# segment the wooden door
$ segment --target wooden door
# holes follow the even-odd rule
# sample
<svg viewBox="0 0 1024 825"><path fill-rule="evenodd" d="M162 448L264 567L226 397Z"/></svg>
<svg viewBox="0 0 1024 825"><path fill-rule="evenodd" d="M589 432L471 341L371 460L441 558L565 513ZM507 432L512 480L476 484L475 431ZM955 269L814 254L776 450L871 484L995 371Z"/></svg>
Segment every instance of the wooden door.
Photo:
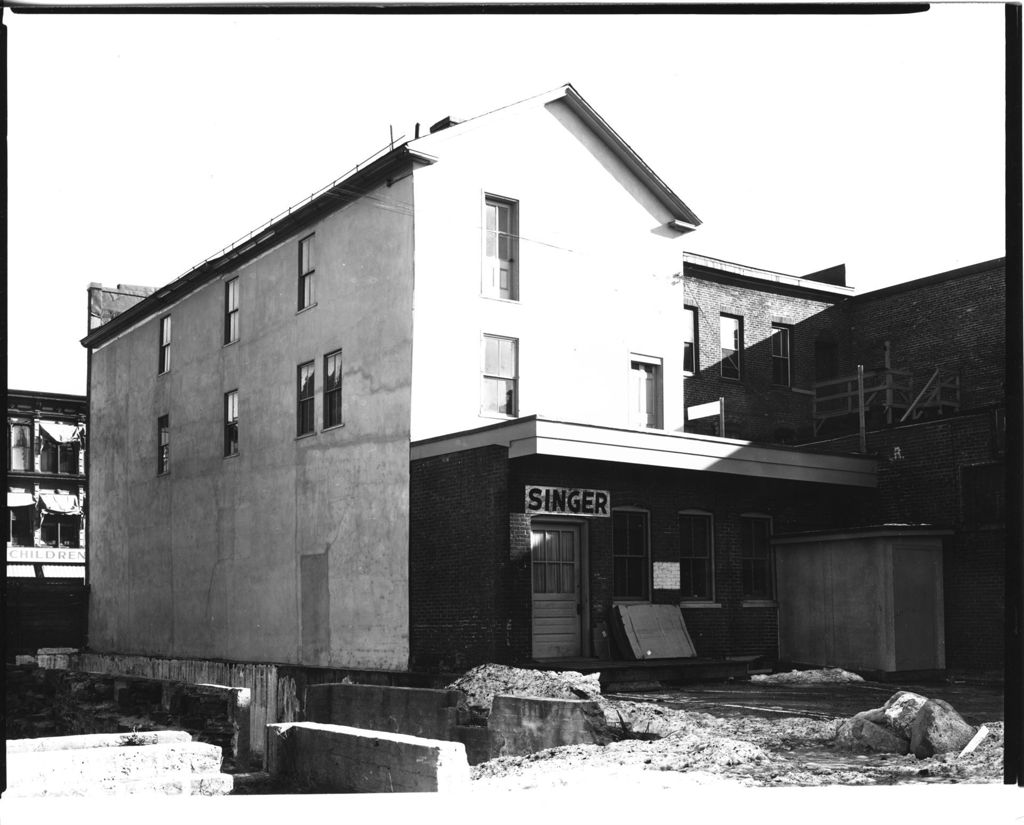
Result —
<svg viewBox="0 0 1024 825"><path fill-rule="evenodd" d="M531 536L532 576L532 652L535 659L577 657L581 655L581 546L579 525L534 525Z"/></svg>

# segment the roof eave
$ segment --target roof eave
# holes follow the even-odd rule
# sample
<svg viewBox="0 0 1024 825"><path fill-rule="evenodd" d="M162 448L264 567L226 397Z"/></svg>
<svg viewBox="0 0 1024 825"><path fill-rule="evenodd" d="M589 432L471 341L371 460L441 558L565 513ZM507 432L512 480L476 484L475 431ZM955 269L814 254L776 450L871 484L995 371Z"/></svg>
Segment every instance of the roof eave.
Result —
<svg viewBox="0 0 1024 825"><path fill-rule="evenodd" d="M225 268L233 269L264 251L272 243L277 243L280 237L300 230L327 212L332 212L359 198L352 190L375 181L387 179L390 173L411 163L428 165L437 161L436 157L403 144L329 187L307 203L270 224L256 236L227 251L200 264L156 291L80 340L82 346L92 348L108 341L127 328L144 319L214 278L220 276Z"/></svg>

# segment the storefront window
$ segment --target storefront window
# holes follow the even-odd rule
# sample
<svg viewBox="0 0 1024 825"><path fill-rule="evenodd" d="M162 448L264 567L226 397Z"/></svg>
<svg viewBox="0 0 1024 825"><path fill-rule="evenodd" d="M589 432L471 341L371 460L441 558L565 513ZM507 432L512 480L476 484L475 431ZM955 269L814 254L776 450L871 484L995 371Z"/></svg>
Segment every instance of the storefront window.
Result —
<svg viewBox="0 0 1024 825"><path fill-rule="evenodd" d="M79 540L80 520L78 516L60 516L48 514L44 514L40 531L43 544L50 547L57 547L78 548L80 544Z"/></svg>

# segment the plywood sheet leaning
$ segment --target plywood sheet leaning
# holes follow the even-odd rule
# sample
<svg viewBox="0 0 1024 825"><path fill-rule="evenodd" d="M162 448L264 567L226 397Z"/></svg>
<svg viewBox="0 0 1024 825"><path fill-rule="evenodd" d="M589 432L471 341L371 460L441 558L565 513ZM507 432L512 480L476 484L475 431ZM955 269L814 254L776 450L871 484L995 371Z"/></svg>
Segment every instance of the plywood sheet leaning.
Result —
<svg viewBox="0 0 1024 825"><path fill-rule="evenodd" d="M696 652L678 607L671 605L645 605L615 605L615 614L626 641L624 653L631 653L636 660L685 658L696 657Z"/></svg>

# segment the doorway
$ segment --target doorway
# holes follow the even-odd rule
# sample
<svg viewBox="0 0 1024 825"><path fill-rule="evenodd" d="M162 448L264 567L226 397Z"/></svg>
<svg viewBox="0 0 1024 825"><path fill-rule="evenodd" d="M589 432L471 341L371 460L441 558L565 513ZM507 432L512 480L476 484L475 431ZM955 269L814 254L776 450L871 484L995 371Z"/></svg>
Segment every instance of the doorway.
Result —
<svg viewBox="0 0 1024 825"><path fill-rule="evenodd" d="M584 601L582 582L582 525L574 523L534 522L531 531L532 622L532 656L536 659L567 658L578 657L582 654Z"/></svg>

